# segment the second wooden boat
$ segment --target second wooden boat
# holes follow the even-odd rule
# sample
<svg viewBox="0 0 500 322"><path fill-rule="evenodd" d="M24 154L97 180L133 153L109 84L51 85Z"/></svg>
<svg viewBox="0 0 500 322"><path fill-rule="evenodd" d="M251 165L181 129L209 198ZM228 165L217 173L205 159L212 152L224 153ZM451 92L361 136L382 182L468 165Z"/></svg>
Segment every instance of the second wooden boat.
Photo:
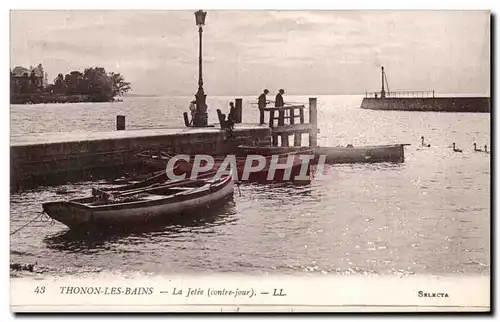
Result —
<svg viewBox="0 0 500 322"><path fill-rule="evenodd" d="M393 145L365 146L327 147L315 147L315 155L318 157L324 154L326 163L334 164L349 163L376 163L387 162L400 163L404 162L404 144L397 144Z"/></svg>
<svg viewBox="0 0 500 322"><path fill-rule="evenodd" d="M222 165L226 171L227 161L228 157L235 157L237 180L242 182L246 181L261 182L274 182L289 181L299 183L310 182L310 165L307 159L303 160L300 156L306 154L312 155L313 151L311 148L305 148L298 151L284 151L281 153L268 153L263 150L254 150L240 145L234 155L224 156L213 156L214 160L214 166L207 172L215 175ZM156 170L165 169L172 156L162 152L153 153L146 151L137 155L141 160L145 166L151 167ZM183 160L176 161L177 169L175 175L184 174L191 176L195 160L195 156L190 156L189 161ZM259 162L264 162L264 166L257 171L249 169L259 166ZM274 161L279 165L273 173L271 165ZM197 177L201 175L206 177L208 173L202 171ZM260 161L252 157L256 156L263 157ZM245 168L249 170L245 175ZM206 165L202 162L201 167Z"/></svg>
<svg viewBox="0 0 500 322"><path fill-rule="evenodd" d="M289 147L267 146L258 146L254 147L250 146L240 147L246 153L258 153L264 155L292 153L307 153L308 150L313 149L312 152L315 156L315 162L323 155L325 159L325 163L333 164L350 163L368 163L391 162L397 163L404 162L404 146L409 144L395 144L393 145L361 146L346 145L348 146L326 147L316 147L312 148L302 147Z"/></svg>

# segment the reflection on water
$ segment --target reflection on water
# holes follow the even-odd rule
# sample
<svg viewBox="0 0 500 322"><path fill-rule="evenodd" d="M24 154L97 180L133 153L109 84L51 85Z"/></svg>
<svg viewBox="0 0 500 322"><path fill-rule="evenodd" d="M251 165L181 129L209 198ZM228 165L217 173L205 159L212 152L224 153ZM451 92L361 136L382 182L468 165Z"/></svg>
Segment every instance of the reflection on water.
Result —
<svg viewBox="0 0 500 322"><path fill-rule="evenodd" d="M49 249L72 252L83 253L91 253L99 249L109 250L112 245L117 244L129 244L134 241L148 242L154 242L155 237L159 235L175 239L179 233L185 232L196 233L206 228L229 223L235 220L233 217L236 212L234 202L231 200L225 205L209 209L205 209L195 214L190 214L186 216L170 218L150 224L146 226L132 227L127 227L127 230L104 231L99 230L86 232L81 232L68 230L56 233L45 238L44 241Z"/></svg>
<svg viewBox="0 0 500 322"><path fill-rule="evenodd" d="M490 155L473 152L473 143L490 146L490 114L432 113L360 110L361 97L353 96L318 97L319 142L321 146L410 143L405 149L405 163L327 165L322 176L303 186L243 184L235 188L234 201L212 213L182 222L168 223L133 233L80 236L70 233L64 225L37 222L11 236L11 262L36 263L52 275L79 274L90 272L143 272L157 274L184 274L233 272L267 274L373 274L408 275L465 273L472 274L490 274ZM54 105L12 107L13 134L25 132L114 129L114 120L103 105L71 105L72 113L66 113L69 106L62 104ZM81 197L89 194L92 182L53 187L43 187L11 194L11 230L15 229L40 214L42 202ZM152 127L182 124L183 100L164 98L146 99L136 98L109 107L126 115L134 128L146 123ZM212 98L209 111L212 122L217 119L215 108L224 109L232 98ZM245 109L244 122L258 121L258 110ZM450 147L454 141L464 153L454 153ZM422 134L431 147L425 149L420 146ZM294 101L307 102L307 98L293 97Z"/></svg>

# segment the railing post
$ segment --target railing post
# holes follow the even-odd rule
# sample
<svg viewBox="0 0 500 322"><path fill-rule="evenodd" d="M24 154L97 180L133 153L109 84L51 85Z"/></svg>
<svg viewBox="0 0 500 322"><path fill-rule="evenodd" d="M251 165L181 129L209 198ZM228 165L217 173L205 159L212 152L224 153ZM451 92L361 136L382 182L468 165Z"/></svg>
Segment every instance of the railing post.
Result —
<svg viewBox="0 0 500 322"><path fill-rule="evenodd" d="M125 116L123 115L117 115L116 118L116 130L125 130Z"/></svg>
<svg viewBox="0 0 500 322"><path fill-rule="evenodd" d="M294 134L294 146L301 146L301 143L302 133L299 132Z"/></svg>
<svg viewBox="0 0 500 322"><path fill-rule="evenodd" d="M288 147L289 145L289 138L288 134L282 134L281 137L281 146L284 147Z"/></svg>
<svg viewBox="0 0 500 322"><path fill-rule="evenodd" d="M272 146L278 146L278 136L276 135L272 135Z"/></svg>
<svg viewBox="0 0 500 322"><path fill-rule="evenodd" d="M270 110L269 125L269 126L271 129L274 128L275 111L276 110L272 109ZM277 146L278 144L278 136L276 135L272 135L272 140L271 142L272 146Z"/></svg>
<svg viewBox="0 0 500 322"><path fill-rule="evenodd" d="M235 116L236 120L235 123L242 123L242 98L236 98L235 101Z"/></svg>
<svg viewBox="0 0 500 322"><path fill-rule="evenodd" d="M274 126L274 118L275 112L274 110L270 110L269 125L270 128L273 128Z"/></svg>
<svg viewBox="0 0 500 322"><path fill-rule="evenodd" d="M296 109L292 108L290 110L290 124L294 124L295 113L294 110Z"/></svg>
<svg viewBox="0 0 500 322"><path fill-rule="evenodd" d="M285 115L285 111L284 110L280 108L278 114L278 126L283 126L285 124L284 119Z"/></svg>
<svg viewBox="0 0 500 322"><path fill-rule="evenodd" d="M310 133L309 144L312 148L317 146L317 98L309 98L309 122L312 126L311 132Z"/></svg>

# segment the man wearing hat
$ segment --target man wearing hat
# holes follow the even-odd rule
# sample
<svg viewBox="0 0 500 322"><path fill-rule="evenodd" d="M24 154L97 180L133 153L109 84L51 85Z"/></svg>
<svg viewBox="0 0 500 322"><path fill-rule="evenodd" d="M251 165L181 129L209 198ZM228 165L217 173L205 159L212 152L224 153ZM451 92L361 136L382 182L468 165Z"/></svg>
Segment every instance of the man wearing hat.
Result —
<svg viewBox="0 0 500 322"><path fill-rule="evenodd" d="M264 124L265 123L264 118L264 108L266 107L267 103L266 95L270 92L269 91L268 89L264 89L262 94L258 97L258 106L260 114L260 124Z"/></svg>
<svg viewBox="0 0 500 322"><path fill-rule="evenodd" d="M283 107L284 105L283 96L281 96L285 93L284 89L280 89L278 92L278 93L275 98L275 107Z"/></svg>

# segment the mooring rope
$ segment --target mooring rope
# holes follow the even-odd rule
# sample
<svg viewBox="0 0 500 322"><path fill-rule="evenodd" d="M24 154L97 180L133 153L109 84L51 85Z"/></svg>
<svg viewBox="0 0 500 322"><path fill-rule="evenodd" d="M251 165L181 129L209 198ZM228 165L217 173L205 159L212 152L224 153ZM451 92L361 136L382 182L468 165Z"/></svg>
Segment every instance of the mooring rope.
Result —
<svg viewBox="0 0 500 322"><path fill-rule="evenodd" d="M12 235L19 231L23 229L32 223L37 219L41 217L42 217L41 221L45 223L51 221L50 226L51 224L51 226L55 224L54 220L47 215L46 214L43 210L41 213L34 218L23 225L21 227L10 233L10 235ZM46 221L42 218L47 217Z"/></svg>
<svg viewBox="0 0 500 322"><path fill-rule="evenodd" d="M236 185L239 193L240 198L241 196L241 192L240 187L241 181L237 180L239 181L236 181Z"/></svg>

